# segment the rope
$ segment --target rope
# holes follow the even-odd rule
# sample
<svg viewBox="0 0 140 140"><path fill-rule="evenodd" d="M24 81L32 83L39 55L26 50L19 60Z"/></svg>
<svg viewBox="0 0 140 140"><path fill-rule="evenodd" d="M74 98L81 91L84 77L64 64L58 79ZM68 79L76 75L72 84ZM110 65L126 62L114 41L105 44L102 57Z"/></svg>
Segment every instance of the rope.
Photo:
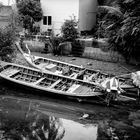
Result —
<svg viewBox="0 0 140 140"><path fill-rule="evenodd" d="M125 67L120 64L119 63L120 66L129 72L132 73L132 71Z"/></svg>

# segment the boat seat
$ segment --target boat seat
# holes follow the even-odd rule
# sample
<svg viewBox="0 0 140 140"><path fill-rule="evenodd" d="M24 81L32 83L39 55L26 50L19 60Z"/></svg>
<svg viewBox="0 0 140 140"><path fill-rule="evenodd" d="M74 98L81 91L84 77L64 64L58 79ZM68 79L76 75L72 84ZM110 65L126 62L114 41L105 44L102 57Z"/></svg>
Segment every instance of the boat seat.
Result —
<svg viewBox="0 0 140 140"><path fill-rule="evenodd" d="M78 74L76 73L74 73L70 75L70 77L76 79Z"/></svg>
<svg viewBox="0 0 140 140"><path fill-rule="evenodd" d="M77 94L85 94L91 89L89 87L83 86L79 86L74 92Z"/></svg>
<svg viewBox="0 0 140 140"><path fill-rule="evenodd" d="M46 78L44 77L42 78L41 78L35 82L33 84L37 85L38 84L43 80Z"/></svg>
<svg viewBox="0 0 140 140"><path fill-rule="evenodd" d="M61 80L60 78L59 80L58 80L52 84L49 88L52 88L56 86Z"/></svg>
<svg viewBox="0 0 140 140"><path fill-rule="evenodd" d="M40 63L38 66L41 68L45 68L47 64L48 65L49 64L44 63Z"/></svg>
<svg viewBox="0 0 140 140"><path fill-rule="evenodd" d="M20 72L20 70L14 69L8 69L6 70L5 70L2 72L1 73L6 76L10 77L14 75L19 72Z"/></svg>
<svg viewBox="0 0 140 140"><path fill-rule="evenodd" d="M57 69L55 64L46 64L48 65L44 65L45 70L48 70L52 72L55 72L56 70Z"/></svg>
<svg viewBox="0 0 140 140"><path fill-rule="evenodd" d="M74 94L75 94L75 90L81 86L78 84L74 84L66 91Z"/></svg>

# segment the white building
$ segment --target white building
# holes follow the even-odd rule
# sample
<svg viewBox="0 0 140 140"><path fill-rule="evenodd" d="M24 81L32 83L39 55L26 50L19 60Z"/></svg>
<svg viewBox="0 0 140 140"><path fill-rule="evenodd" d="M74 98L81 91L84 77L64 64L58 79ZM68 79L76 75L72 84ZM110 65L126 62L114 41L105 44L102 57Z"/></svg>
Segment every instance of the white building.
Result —
<svg viewBox="0 0 140 140"><path fill-rule="evenodd" d="M90 31L94 26L96 22L97 2L97 0L40 0L41 5L43 12L43 19L37 25L39 24L41 31L42 32L48 31L48 29L52 29L55 34L59 34L61 29L61 27L65 20L69 19L73 16L75 16L78 21L78 25L79 31ZM8 0L8 3L13 2L12 4L16 1L14 0Z"/></svg>
<svg viewBox="0 0 140 140"><path fill-rule="evenodd" d="M12 15L13 11L11 6L0 5L0 28L4 28L9 25L9 24L12 20Z"/></svg>
<svg viewBox="0 0 140 140"><path fill-rule="evenodd" d="M53 30L55 34L59 34L60 32L61 27L65 20L68 19L74 15L79 22L79 31L85 31L90 30L94 27L96 19L96 12L97 0L40 0L43 12L43 19L40 23L41 32L42 31L48 31L46 30L51 29Z"/></svg>

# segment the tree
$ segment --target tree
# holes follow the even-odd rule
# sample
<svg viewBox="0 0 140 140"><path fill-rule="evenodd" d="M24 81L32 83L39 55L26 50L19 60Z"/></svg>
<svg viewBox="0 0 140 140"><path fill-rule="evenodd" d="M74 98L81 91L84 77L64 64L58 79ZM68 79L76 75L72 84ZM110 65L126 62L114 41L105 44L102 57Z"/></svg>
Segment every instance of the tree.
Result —
<svg viewBox="0 0 140 140"><path fill-rule="evenodd" d="M5 61L12 61L14 54L14 49L15 51L14 43L16 39L15 32L15 31L12 25L7 26L5 29L1 29L0 32L0 58Z"/></svg>
<svg viewBox="0 0 140 140"><path fill-rule="evenodd" d="M35 22L39 22L42 19L43 15L43 14L40 2L37 0L18 0L17 3L18 10L20 17L21 22L22 20L23 26L24 28L30 30L28 31L32 31L33 27L33 25Z"/></svg>
<svg viewBox="0 0 140 140"><path fill-rule="evenodd" d="M104 21L102 27L104 30L104 37L106 37L106 35L109 39L110 47L118 51L123 54L127 61L129 61L131 57L134 57L135 58L139 56L140 50L139 43L140 45L140 37L139 39L140 33L140 1L138 0L117 0L119 1L114 1L108 6L100 6L99 8L99 12L98 17L99 15L99 22Z"/></svg>
<svg viewBox="0 0 140 140"><path fill-rule="evenodd" d="M63 37L65 41L71 41L75 40L78 36L77 23L75 16L74 16L72 17L71 18L71 19L65 21L61 28L61 30Z"/></svg>

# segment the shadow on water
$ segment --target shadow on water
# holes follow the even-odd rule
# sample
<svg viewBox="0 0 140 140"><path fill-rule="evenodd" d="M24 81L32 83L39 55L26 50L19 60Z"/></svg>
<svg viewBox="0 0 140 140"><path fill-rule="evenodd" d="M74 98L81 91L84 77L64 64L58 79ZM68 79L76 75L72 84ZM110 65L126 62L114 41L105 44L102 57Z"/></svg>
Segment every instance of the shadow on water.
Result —
<svg viewBox="0 0 140 140"><path fill-rule="evenodd" d="M132 140L132 139L136 140L140 138L140 132L138 128L133 125L132 118L130 120L130 114L135 111L128 108L117 108L95 105L97 104L91 104L83 102L79 103L69 99L62 99L47 97L43 95L39 95L32 91L21 89L15 86L13 87L6 83L7 85L1 81L0 82L0 139L9 140L114 140L118 139Z"/></svg>
<svg viewBox="0 0 140 140"><path fill-rule="evenodd" d="M57 116L51 116L49 112L45 110L45 108L40 107L41 105L40 104L36 102L32 102L28 100L24 100L20 98L10 97L6 96L0 98L0 130L1 136L0 134L1 139L19 140L22 139L28 140L32 139L37 140L62 140L60 139L67 140L75 140L73 139L80 140L85 140L85 139L89 140L96 139L97 135L97 126L94 124L87 124L89 123L84 124L80 122L75 121L62 118L58 118L57 113L55 115Z"/></svg>

